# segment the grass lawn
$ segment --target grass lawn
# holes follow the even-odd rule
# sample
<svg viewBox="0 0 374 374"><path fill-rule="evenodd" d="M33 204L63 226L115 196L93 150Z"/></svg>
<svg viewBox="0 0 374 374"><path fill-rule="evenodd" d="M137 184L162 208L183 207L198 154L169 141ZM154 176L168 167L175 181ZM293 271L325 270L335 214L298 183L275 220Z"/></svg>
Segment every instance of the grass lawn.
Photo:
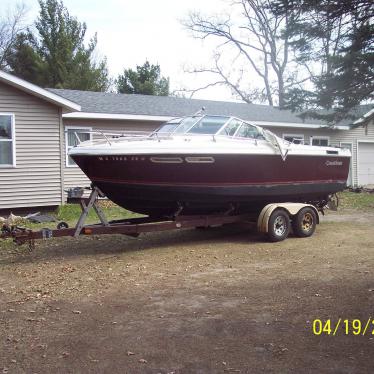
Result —
<svg viewBox="0 0 374 374"><path fill-rule="evenodd" d="M339 198L339 205L338 209L347 209L364 210L366 211L374 209L374 193L368 193L364 192L358 193L345 191L338 194Z"/></svg>
<svg viewBox="0 0 374 374"><path fill-rule="evenodd" d="M57 228L58 222L63 221L67 223L71 227L75 227L76 224L81 214L81 207L77 204L66 204L60 206L54 211L46 213L56 219L56 222L40 223L33 223L27 220L22 220L16 223L19 226L26 227L35 230L39 230L43 228L48 228L53 229ZM127 218L141 216L122 208L108 200L102 200L98 203L108 220L113 220ZM86 224L96 223L100 222L94 210L92 208L86 220ZM0 241L0 249L8 248L9 246L13 247L12 240L10 239Z"/></svg>
<svg viewBox="0 0 374 374"><path fill-rule="evenodd" d="M60 206L54 211L45 214L47 214L56 218L57 221L63 221L67 223L71 227L75 226L81 214L81 207L77 204L65 204ZM140 216L136 214L126 210L111 202L112 201L103 200L99 202L99 205L103 211L108 220L114 220L123 218L127 218ZM22 222L16 223L20 226L26 227L34 229L40 229L46 227L52 228L56 228L58 222L38 223L32 223L26 220L22 220ZM87 218L86 223L93 223L100 222L94 210L92 208Z"/></svg>
<svg viewBox="0 0 374 374"><path fill-rule="evenodd" d="M135 217L140 215L131 212L107 200L103 200L99 202L99 205L103 211L108 220L114 220L124 218ZM66 204L57 208L55 214L58 220L66 222L71 226L76 224L77 221L81 214L81 207L77 204ZM93 223L98 222L98 218L94 210L92 208L87 218L87 223Z"/></svg>

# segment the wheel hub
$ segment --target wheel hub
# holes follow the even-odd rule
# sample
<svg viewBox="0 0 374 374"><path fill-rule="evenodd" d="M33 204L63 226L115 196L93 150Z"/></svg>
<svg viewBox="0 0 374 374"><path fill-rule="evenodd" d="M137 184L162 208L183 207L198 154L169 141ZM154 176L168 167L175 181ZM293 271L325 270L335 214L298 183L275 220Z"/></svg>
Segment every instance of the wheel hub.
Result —
<svg viewBox="0 0 374 374"><path fill-rule="evenodd" d="M284 218L280 216L279 216L275 219L274 224L274 231L277 236L281 236L285 233L286 229L286 223Z"/></svg>
<svg viewBox="0 0 374 374"><path fill-rule="evenodd" d="M308 212L304 214L302 221L302 229L307 232L308 231L310 231L313 227L313 217L311 213Z"/></svg>

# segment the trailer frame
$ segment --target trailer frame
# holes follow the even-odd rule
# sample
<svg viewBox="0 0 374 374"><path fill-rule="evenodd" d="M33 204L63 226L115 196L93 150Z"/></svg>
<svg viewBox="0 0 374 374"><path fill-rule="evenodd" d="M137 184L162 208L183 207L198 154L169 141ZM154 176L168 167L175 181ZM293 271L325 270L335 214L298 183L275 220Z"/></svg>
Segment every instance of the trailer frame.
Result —
<svg viewBox="0 0 374 374"><path fill-rule="evenodd" d="M3 225L0 234L0 239L7 239L12 238L15 243L19 245L27 243L31 252L35 247L35 240L69 236L76 238L82 235L124 234L133 237L138 237L141 233L200 227L208 227L240 222L249 222L256 223L250 215L230 215L230 210L222 214L200 215L183 215L176 211L175 217L164 218L140 217L108 221L104 213L98 204L98 198L104 196L97 187L93 187L89 197L80 199L81 214L75 227L69 228L66 223L62 222L58 225L60 228L54 229L44 228L37 231L27 228L15 225ZM99 223L86 225L85 223L89 213L93 209L99 219Z"/></svg>

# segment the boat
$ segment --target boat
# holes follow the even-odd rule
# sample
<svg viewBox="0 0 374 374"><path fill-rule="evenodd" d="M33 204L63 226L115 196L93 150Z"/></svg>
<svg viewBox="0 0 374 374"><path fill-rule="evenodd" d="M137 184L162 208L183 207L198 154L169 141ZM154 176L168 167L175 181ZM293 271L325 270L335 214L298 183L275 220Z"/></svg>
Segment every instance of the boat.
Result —
<svg viewBox="0 0 374 374"><path fill-rule="evenodd" d="M142 134L134 132L112 133L94 132L91 140L82 142L70 150L69 155L91 181L93 186L97 187L113 202L131 211L154 217L174 216L180 214L188 215L217 214L236 214L259 212L266 204L278 202L293 202L310 203L319 208L327 204L331 195L345 188L350 166L350 151L339 147L327 147L298 144L280 138L268 130L244 120L228 116L208 115L201 112L191 116L173 119L165 123L152 133Z"/></svg>

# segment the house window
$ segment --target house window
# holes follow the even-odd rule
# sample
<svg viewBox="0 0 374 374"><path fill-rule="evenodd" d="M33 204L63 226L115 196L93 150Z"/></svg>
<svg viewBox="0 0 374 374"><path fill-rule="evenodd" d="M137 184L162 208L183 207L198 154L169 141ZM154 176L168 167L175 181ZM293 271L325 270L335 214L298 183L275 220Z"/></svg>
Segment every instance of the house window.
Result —
<svg viewBox="0 0 374 374"><path fill-rule="evenodd" d="M316 146L328 146L329 144L329 137L321 137L317 136L315 137L311 137L311 145Z"/></svg>
<svg viewBox="0 0 374 374"><path fill-rule="evenodd" d="M15 141L14 120L14 114L0 114L0 167L10 167L15 166Z"/></svg>
<svg viewBox="0 0 374 374"><path fill-rule="evenodd" d="M303 144L304 142L304 135L300 134L283 134L283 139L288 140L286 141L292 142L296 144Z"/></svg>
<svg viewBox="0 0 374 374"><path fill-rule="evenodd" d="M90 131L93 129L89 128L77 128L67 127L66 130L66 139L65 137L66 145L66 166L71 167L77 166L73 159L70 157L68 155L69 150L79 144L79 141L82 142L84 141L91 140L91 133L89 132L84 132L86 131Z"/></svg>

